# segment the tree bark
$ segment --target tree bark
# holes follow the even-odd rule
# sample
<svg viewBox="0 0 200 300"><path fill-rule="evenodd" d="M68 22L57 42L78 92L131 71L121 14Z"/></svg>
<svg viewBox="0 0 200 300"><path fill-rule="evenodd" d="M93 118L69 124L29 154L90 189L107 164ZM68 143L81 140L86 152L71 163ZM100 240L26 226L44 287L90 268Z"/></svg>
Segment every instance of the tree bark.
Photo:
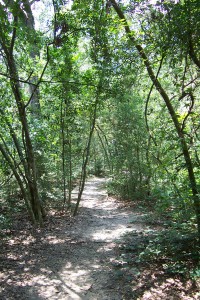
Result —
<svg viewBox="0 0 200 300"><path fill-rule="evenodd" d="M30 196L30 204L34 214L35 219L42 225L43 221L43 218L45 214L44 210L40 202L38 190L36 171L36 167L34 153L31 139L30 137L28 123L26 113L25 105L22 98L20 85L18 80L18 74L13 54L14 42L16 35L15 30L13 30L13 34L10 47L8 46L8 42L1 29L0 30L0 40L2 48L4 52L7 63L8 70L10 77L10 83L14 98L17 106L19 119L21 123L24 134L25 147L25 151L27 155L26 159L27 167L27 171L26 175L28 188L28 193ZM15 77L15 80L11 79Z"/></svg>
<svg viewBox="0 0 200 300"><path fill-rule="evenodd" d="M185 137L182 131L181 125L178 120L176 113L172 105L169 97L158 79L154 73L153 68L142 46L138 44L134 36L134 32L132 32L129 26L125 16L121 9L115 0L110 0L112 5L119 17L119 18L124 25L125 32L132 43L137 50L143 62L146 67L149 77L164 101L167 107L177 133L184 157L189 179L192 192L193 196L193 201L196 217L198 227L199 243L200 241L200 199L195 176L193 166L188 147L186 142Z"/></svg>
<svg viewBox="0 0 200 300"><path fill-rule="evenodd" d="M6 150L3 146L4 145L0 144L0 151L2 154L4 158L7 162L15 177L17 181L21 191L23 197L29 214L31 218L33 224L37 223L36 222L35 216L31 206L30 203L30 198L29 200L25 187L24 189L23 181L22 181L20 176L17 171L17 170L10 157Z"/></svg>

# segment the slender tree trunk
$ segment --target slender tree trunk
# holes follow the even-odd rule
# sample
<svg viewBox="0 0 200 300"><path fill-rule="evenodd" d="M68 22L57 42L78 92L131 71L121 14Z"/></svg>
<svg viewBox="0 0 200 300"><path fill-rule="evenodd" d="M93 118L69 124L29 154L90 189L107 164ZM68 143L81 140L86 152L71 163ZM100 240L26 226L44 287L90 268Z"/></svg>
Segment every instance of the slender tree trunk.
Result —
<svg viewBox="0 0 200 300"><path fill-rule="evenodd" d="M199 240L200 242L200 200L195 177L194 173L193 166L188 147L186 142L185 137L182 131L181 125L179 122L176 114L169 97L162 86L160 82L154 73L152 66L142 46L138 44L134 37L134 32L132 32L129 26L124 14L115 0L110 0L112 5L119 17L119 18L124 25L125 30L127 35L134 46L137 50L143 62L146 67L147 71L152 82L163 99L167 107L177 133L184 157L186 166L187 167L188 175L193 196L193 201L196 214L196 218L198 227Z"/></svg>
<svg viewBox="0 0 200 300"><path fill-rule="evenodd" d="M35 26L35 22L31 7L31 2L28 0L22 0L23 4L23 9L20 10L20 12L23 16L22 20L23 20L24 25L29 31L32 36L33 39L30 51L29 53L30 57L33 61L33 62L36 61L37 57L39 57L39 50L36 38ZM35 85L38 81L38 76L32 75L34 76L30 76L30 80L29 89L31 99L30 104L31 108L31 112L36 118L40 117L40 108L39 93L39 89L34 87L36 86Z"/></svg>
<svg viewBox="0 0 200 300"><path fill-rule="evenodd" d="M8 68L10 75L10 81L11 87L16 103L18 110L19 117L22 127L24 134L25 145L25 149L27 156L26 160L27 162L27 174L26 174L29 192L30 196L31 206L36 220L42 225L45 214L44 210L40 202L38 190L37 179L35 159L32 143L29 132L28 124L27 120L25 106L21 94L20 88L19 81L17 81L18 75L13 54L7 47L5 43L2 42L2 47L4 51L7 61ZM15 78L14 80L11 78Z"/></svg>
<svg viewBox="0 0 200 300"><path fill-rule="evenodd" d="M70 136L68 136L68 158L69 162L68 167L68 202L67 206L68 210L71 206L71 202L72 186L72 148Z"/></svg>
<svg viewBox="0 0 200 300"><path fill-rule="evenodd" d="M151 143L151 136L149 136L148 139L146 151L146 158L148 170L146 180L145 178L145 183L147 190L147 195L150 196L151 192L151 179L152 175L151 168L149 155Z"/></svg>
<svg viewBox="0 0 200 300"><path fill-rule="evenodd" d="M22 181L20 176L18 172L17 171L16 167L13 163L9 155L6 150L3 146L4 145L0 144L0 151L2 154L4 158L7 162L15 177L17 181L21 191L23 197L28 211L30 216L33 223L34 225L36 222L36 221L34 213L32 208L30 204L30 200L27 193L25 188L24 187L23 181Z"/></svg>
<svg viewBox="0 0 200 300"><path fill-rule="evenodd" d="M90 131L87 145L85 151L85 156L83 159L82 171L81 175L81 179L79 189L78 197L76 205L74 211L73 215L75 216L77 213L78 209L81 199L85 184L86 178L87 165L88 163L90 151L91 142L93 134L95 127L97 112L97 108L99 100L100 87L98 87L95 104L94 109L93 118L91 127Z"/></svg>
<svg viewBox="0 0 200 300"><path fill-rule="evenodd" d="M105 140L105 145L106 143L105 150L107 145L108 157L109 161L110 160L111 173L113 173L113 163L111 157L112 159L112 154L110 150L109 149L109 143L107 138L105 132L104 133L102 129L97 123L96 127L102 134Z"/></svg>
<svg viewBox="0 0 200 300"><path fill-rule="evenodd" d="M62 168L63 186L63 211L65 206L67 197L66 190L66 171L65 150L65 142L66 144L65 137L65 108L63 106L63 102L62 100L61 105L60 119L61 129L61 134L62 152Z"/></svg>
<svg viewBox="0 0 200 300"><path fill-rule="evenodd" d="M113 168L112 168L108 153L107 154L107 150L105 146L102 138L98 129L98 127L96 127L96 131L101 144L105 154L106 159L109 169L111 173L113 172ZM95 157L96 159L96 156Z"/></svg>

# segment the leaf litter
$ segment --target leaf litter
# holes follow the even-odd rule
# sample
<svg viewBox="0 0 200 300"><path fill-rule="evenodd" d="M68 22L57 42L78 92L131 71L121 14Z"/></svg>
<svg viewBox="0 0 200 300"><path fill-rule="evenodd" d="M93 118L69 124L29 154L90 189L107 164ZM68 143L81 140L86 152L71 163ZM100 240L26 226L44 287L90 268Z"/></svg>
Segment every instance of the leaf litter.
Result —
<svg viewBox="0 0 200 300"><path fill-rule="evenodd" d="M34 300L46 299L59 300L78 300L82 299L89 300L114 300L135 299L140 300L153 299L157 300L162 299L199 299L198 286L193 282L180 276L165 273L162 264L149 261L140 261L140 254L148 244L148 238L155 230L160 230L160 226L151 225L151 229L144 221L140 222L144 214L136 206L129 204L125 205L120 201L111 196L108 196L105 187L106 179L93 177L87 181L78 216L72 218L69 213L64 213L52 210L49 215L44 228L33 228L30 224L26 215L18 215L10 229L5 232L1 242L0 277L0 299L5 300L27 299ZM76 188L73 193L74 202L77 196Z"/></svg>

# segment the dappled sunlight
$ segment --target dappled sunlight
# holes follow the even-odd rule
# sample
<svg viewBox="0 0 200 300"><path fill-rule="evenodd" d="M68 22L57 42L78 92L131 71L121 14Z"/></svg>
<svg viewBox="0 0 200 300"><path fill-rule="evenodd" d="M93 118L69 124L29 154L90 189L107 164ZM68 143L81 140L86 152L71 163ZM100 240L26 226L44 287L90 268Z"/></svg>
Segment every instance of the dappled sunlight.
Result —
<svg viewBox="0 0 200 300"><path fill-rule="evenodd" d="M110 242L108 243L107 243L100 247L99 248L97 251L98 252L104 252L105 253L106 252L113 251L113 248L116 247L116 243ZM96 266L99 268L99 265ZM112 261L112 260L113 259L109 260Z"/></svg>
<svg viewBox="0 0 200 300"><path fill-rule="evenodd" d="M137 289L137 296L138 294L137 300L167 300L171 299L172 300L176 299L189 300L196 300L200 299L198 293L194 293L193 295L189 296L188 294L191 289L193 289L193 285L191 280L187 280L187 281L183 283L180 279L172 278L168 277L168 278L163 274L162 273L158 275L160 276L156 276L152 274L150 277L146 274L142 275L142 280L137 284L133 284L137 282L133 282L132 286L132 292L136 291Z"/></svg>
<svg viewBox="0 0 200 300"><path fill-rule="evenodd" d="M72 295L72 291L77 295L84 292L85 291L91 286L90 279L90 271L82 268L71 268L67 270L65 269L67 268L62 268L60 272L59 273L59 277L63 284L64 282L65 286L65 289L70 289L71 292L68 291L68 293Z"/></svg>
<svg viewBox="0 0 200 300"><path fill-rule="evenodd" d="M67 242L65 241L67 240L63 238L63 239L56 237L58 236L52 235L54 236L48 236L43 239L42 238L42 242L50 244L56 244L60 243L59 244Z"/></svg>
<svg viewBox="0 0 200 300"><path fill-rule="evenodd" d="M163 271L151 263L139 269L138 264L139 255L146 245L146 238L150 232L154 234L153 229L149 227L145 220L148 215L140 213L135 213L123 206L107 195L102 187L104 180L92 179L86 187L80 206L79 214L69 222L65 215L54 213L50 215L51 222L47 221L46 228L40 229L15 231L15 235L11 236L4 245L6 256L1 263L0 281L1 279L0 300L24 300L28 299L39 300L49 299L54 300L90 300L129 299L129 292L137 296L137 300L146 300L173 299L173 295L177 295L178 299L198 299L195 293L193 298L187 298L187 288L192 289L189 282L185 285L180 281L166 276ZM74 200L77 196L74 190ZM6 292L7 298L2 297Z"/></svg>
<svg viewBox="0 0 200 300"><path fill-rule="evenodd" d="M128 228L124 225L122 225L117 228L113 229L106 229L98 230L91 234L91 236L94 240L103 241L113 241L118 239L123 235L128 232L132 231L132 229Z"/></svg>
<svg viewBox="0 0 200 300"><path fill-rule="evenodd" d="M67 300L96 299L110 299L110 295L116 299L120 299L119 293L118 289L112 290L115 283L112 273L111 263L115 256L115 252L116 242L125 234L133 230L136 225L134 224L130 226L130 222L131 213L124 209L119 209L117 204L113 199L108 197L101 184L106 183L104 179L96 180L91 179L91 182L87 183L80 206L80 211L77 217L72 219L70 224L63 215L51 215L53 222L48 224L48 227L43 229L37 229L30 234L30 232L21 232L13 238L8 241L9 251L6 258L7 264L2 275L3 288L0 292L0 296L6 290L10 300L15 300L16 292L24 295L24 299L55 299L59 300L63 299ZM74 190L73 198L76 199L77 195Z"/></svg>

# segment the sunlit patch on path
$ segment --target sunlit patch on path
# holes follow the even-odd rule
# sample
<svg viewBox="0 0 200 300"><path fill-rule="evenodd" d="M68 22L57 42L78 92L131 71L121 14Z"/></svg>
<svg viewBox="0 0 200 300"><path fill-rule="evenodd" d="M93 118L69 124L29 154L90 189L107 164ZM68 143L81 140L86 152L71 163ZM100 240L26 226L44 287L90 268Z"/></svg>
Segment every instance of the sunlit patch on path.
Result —
<svg viewBox="0 0 200 300"><path fill-rule="evenodd" d="M119 204L111 197L108 197L105 188L105 179L101 178L90 178L86 184L78 215L70 223L65 216L58 217L48 228L34 232L21 230L21 232L8 242L7 254L1 276L1 282L0 299L18 300L29 299L33 300L46 299L72 300L89 299L93 300L104 299L115 300L122 299L121 291L113 276L112 263L116 255L115 250L117 241L119 241L124 234L133 230L138 231L142 230L141 225L130 224L131 212L124 208L119 208ZM77 196L76 189L73 193L73 199L75 200Z"/></svg>

